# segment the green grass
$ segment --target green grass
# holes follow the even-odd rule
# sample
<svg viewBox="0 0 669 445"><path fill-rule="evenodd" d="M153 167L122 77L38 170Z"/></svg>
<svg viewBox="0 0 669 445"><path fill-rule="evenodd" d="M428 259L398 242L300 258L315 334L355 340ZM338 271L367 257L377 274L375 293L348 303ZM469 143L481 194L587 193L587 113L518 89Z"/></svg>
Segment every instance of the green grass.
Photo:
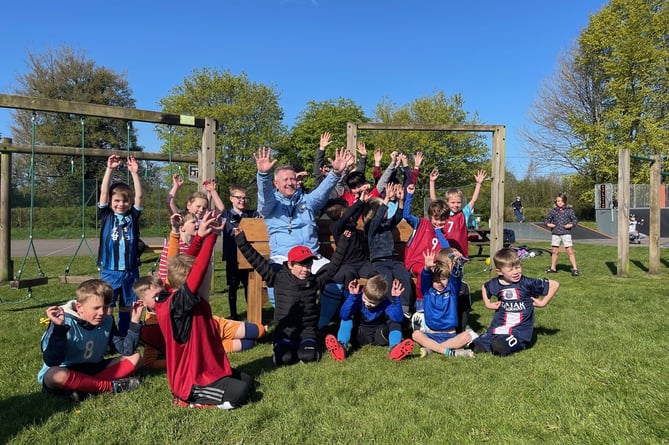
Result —
<svg viewBox="0 0 669 445"><path fill-rule="evenodd" d="M271 363L271 345L266 342L249 351L229 355L233 365L255 376L260 386L252 404L231 412L174 408L164 373L142 374L143 384L137 391L117 395L103 394L74 405L41 393L35 377L41 365L39 339L46 326L39 323L46 306L72 298L75 285L60 285L55 277L48 285L33 288L33 298L17 303L27 293L0 287L0 340L3 356L0 372L0 442L13 444L94 443L251 443L255 444L368 443L478 444L482 443L547 444L616 443L652 444L669 442L669 337L667 333L667 287L669 252L663 248L660 276L647 275L648 248L630 248L631 266L628 278L615 277L617 252L615 246L575 244L581 277L570 277L565 253L560 257L559 292L548 307L537 310L536 328L537 342L531 349L507 358L479 354L473 360L443 357L433 354L422 360L415 354L400 364L387 360L385 347L366 347L337 364L327 356L319 363L274 369ZM483 258L478 257L466 266L466 278L473 290L472 324L478 332L487 327L492 315L480 301L480 286L489 276ZM526 276L542 276L550 261L547 254L523 261ZM61 275L69 258L50 258L40 261L49 278ZM216 314L228 315L227 299L219 291L210 297ZM216 291L225 287L221 262L216 264ZM76 273L96 273L83 259ZM26 264L24 276L30 278L33 264Z"/></svg>

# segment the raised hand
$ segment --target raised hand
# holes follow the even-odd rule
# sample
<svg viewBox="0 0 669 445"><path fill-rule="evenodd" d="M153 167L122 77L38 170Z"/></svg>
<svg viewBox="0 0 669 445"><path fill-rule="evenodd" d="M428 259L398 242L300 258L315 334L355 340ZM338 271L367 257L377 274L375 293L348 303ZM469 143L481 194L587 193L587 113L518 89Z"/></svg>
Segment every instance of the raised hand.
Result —
<svg viewBox="0 0 669 445"><path fill-rule="evenodd" d="M380 148L376 148L374 151L374 161L376 166L380 166L383 156L383 154Z"/></svg>
<svg viewBox="0 0 669 445"><path fill-rule="evenodd" d="M325 150L325 149L331 142L331 134L330 132L326 132L321 135L320 140L319 149L321 150Z"/></svg>
<svg viewBox="0 0 669 445"><path fill-rule="evenodd" d="M487 174L484 170L480 170L476 173L475 178L476 182L479 184L481 184L485 179L487 175Z"/></svg>
<svg viewBox="0 0 669 445"><path fill-rule="evenodd" d="M179 188L183 185L184 181L182 177L177 173L174 173L172 177L173 183L173 187Z"/></svg>
<svg viewBox="0 0 669 445"><path fill-rule="evenodd" d="M132 173L138 173L139 169L139 165L134 156L129 156L126 161L126 163L128 170Z"/></svg>
<svg viewBox="0 0 669 445"><path fill-rule="evenodd" d="M211 178L213 179L208 179L203 182L203 188L209 192L215 191L217 183L215 178Z"/></svg>
<svg viewBox="0 0 669 445"><path fill-rule="evenodd" d="M419 168L421 166L423 159L424 156L422 151L418 151L414 156L414 166L415 168Z"/></svg>
<svg viewBox="0 0 669 445"><path fill-rule="evenodd" d="M362 141L358 141L356 145L356 150L359 155L364 157L365 156L367 155L366 146L364 142Z"/></svg>
<svg viewBox="0 0 669 445"><path fill-rule="evenodd" d="M50 321L55 325L61 326L65 324L65 313L63 308L59 306L51 306L46 310L46 314Z"/></svg>
<svg viewBox="0 0 669 445"><path fill-rule="evenodd" d="M111 169L115 169L119 167L122 163L122 159L120 156L116 155L111 155L108 157L107 164L107 168Z"/></svg>
<svg viewBox="0 0 669 445"><path fill-rule="evenodd" d="M256 154L254 152L254 157L256 161L257 170L262 173L269 172L277 161L278 160L271 160L271 149L267 147L261 147Z"/></svg>
<svg viewBox="0 0 669 445"><path fill-rule="evenodd" d="M394 297L398 297L404 292L404 288L402 284L398 279L394 279L391 291L391 295Z"/></svg>
<svg viewBox="0 0 669 445"><path fill-rule="evenodd" d="M328 159L334 172L339 175L345 170L346 166L349 161L354 155L343 147L339 149L335 150L335 156L334 160L328 157Z"/></svg>
<svg viewBox="0 0 669 445"><path fill-rule="evenodd" d="M430 173L429 177L429 181L432 182L436 182L436 181L439 176L439 172L437 168L434 168Z"/></svg>
<svg viewBox="0 0 669 445"><path fill-rule="evenodd" d="M353 295L357 295L360 291L361 286L360 285L357 279L354 279L348 283L348 289L349 293Z"/></svg>
<svg viewBox="0 0 669 445"><path fill-rule="evenodd" d="M412 183L407 186L406 192L410 194L414 194L415 190L415 184Z"/></svg>
<svg viewBox="0 0 669 445"><path fill-rule="evenodd" d="M429 269L435 266L437 256L437 252L436 250L426 249L423 253L425 267Z"/></svg>

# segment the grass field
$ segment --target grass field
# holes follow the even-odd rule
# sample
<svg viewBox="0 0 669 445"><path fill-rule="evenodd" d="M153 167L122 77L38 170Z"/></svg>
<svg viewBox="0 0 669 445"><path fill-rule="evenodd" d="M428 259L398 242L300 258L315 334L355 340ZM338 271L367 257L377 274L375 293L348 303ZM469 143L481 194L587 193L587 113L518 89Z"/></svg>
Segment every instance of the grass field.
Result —
<svg viewBox="0 0 669 445"><path fill-rule="evenodd" d="M271 345L266 341L249 351L230 355L231 364L256 377L259 385L252 404L231 412L174 408L164 373L142 373L142 386L135 392L94 396L76 405L41 393L35 377L42 363L38 342L46 326L39 323L47 306L73 298L75 285L57 284L69 258L40 259L50 284L34 288L32 298L22 301L27 291L0 287L0 341L3 359L0 368L0 443L24 444L89 444L94 443L171 444L198 443L263 444L394 444L413 443L436 444L490 443L513 444L646 444L669 443L669 347L667 302L669 251L663 249L660 276L647 275L648 248L630 248L631 263L629 278L615 277L617 252L615 246L575 244L581 277L569 276L566 255L561 253L559 274L551 277L562 283L559 292L548 307L536 310L536 343L531 349L507 358L478 354L474 359L448 358L432 354L422 359L415 353L400 364L388 360L386 348L368 347L354 353L343 363L335 363L327 354L320 363L274 369L271 360ZM482 257L467 264L465 278L473 290L472 326L481 333L493 316L480 301L480 286L490 276ZM228 315L222 263L216 263L216 282L211 299L215 314ZM541 276L549 263L548 254L522 261L527 276ZM89 257L71 269L96 274ZM32 276L30 261L24 269L24 278ZM142 272L148 272L153 258L148 258ZM264 314L268 321L272 312L268 308ZM548 247L545 242L531 247Z"/></svg>

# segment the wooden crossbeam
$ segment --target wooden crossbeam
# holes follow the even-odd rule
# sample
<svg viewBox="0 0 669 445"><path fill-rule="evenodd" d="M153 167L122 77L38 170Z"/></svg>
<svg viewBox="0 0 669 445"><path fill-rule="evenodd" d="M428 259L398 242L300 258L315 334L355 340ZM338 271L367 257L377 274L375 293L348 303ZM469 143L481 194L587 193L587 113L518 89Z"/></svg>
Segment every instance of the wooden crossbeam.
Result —
<svg viewBox="0 0 669 445"><path fill-rule="evenodd" d="M72 275L66 275L64 276L60 276L59 279L59 283L62 284L80 284L85 281L92 279L100 278L95 276Z"/></svg>

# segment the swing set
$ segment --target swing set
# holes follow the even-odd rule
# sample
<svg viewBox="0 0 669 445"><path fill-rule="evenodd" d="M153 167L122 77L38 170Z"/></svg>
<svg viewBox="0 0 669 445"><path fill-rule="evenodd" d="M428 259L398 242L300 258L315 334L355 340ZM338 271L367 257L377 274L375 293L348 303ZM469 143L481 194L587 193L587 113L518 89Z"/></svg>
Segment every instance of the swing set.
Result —
<svg viewBox="0 0 669 445"><path fill-rule="evenodd" d="M25 297L11 303L18 303L33 297L32 287L47 284L49 279L41 268L33 237L33 220L35 185L35 154L72 156L72 166L76 155L81 157L82 202L81 207L81 238L78 246L66 268L64 276L59 278L61 283L78 283L91 277L70 275L72 263L84 246L95 262L95 257L86 237L85 222L85 156L106 158L111 155L130 155L130 122L134 121L168 125L170 135L173 126L183 126L203 129L202 145L197 157L172 153L171 136L168 154L156 153L132 152L133 156L140 160L152 160L170 163L170 172L172 162L197 163L199 171L206 177L215 177L215 133L218 123L212 118L196 118L192 116L58 100L0 94L0 107L27 110L32 110L31 142L30 146L12 144L10 139L3 138L0 151L0 282L7 282L12 275L10 198L11 158L13 153L30 153L30 197L29 242L20 266L10 285L12 289L28 289ZM35 124L37 111L74 114L81 116L81 148L52 146L36 146L35 141ZM85 148L85 120L83 116L90 116L120 119L127 121L128 144L127 151ZM30 254L35 257L37 268L37 276L33 278L23 278L25 263ZM0 299L0 303L6 302Z"/></svg>

